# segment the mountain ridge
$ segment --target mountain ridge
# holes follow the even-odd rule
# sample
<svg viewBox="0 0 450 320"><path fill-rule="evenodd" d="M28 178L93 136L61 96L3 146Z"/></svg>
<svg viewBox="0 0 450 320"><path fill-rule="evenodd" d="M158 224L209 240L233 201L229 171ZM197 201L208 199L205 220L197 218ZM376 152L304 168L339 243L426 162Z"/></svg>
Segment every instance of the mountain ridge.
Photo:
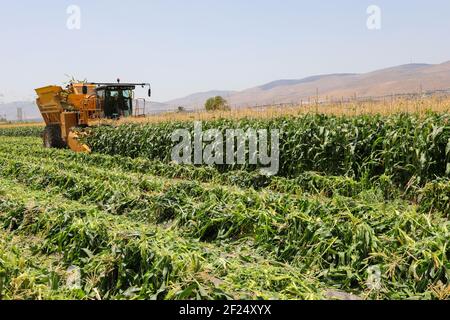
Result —
<svg viewBox="0 0 450 320"><path fill-rule="evenodd" d="M150 102L147 113L160 113L170 111L175 111L182 107L188 110L197 110L202 109L207 99L219 95L227 99L230 105L237 108L261 105L308 102L312 99L316 100L318 92L320 100L333 98L337 99L353 97L376 97L394 94L406 94L450 89L450 60L439 64L413 63L389 67L364 73L336 73L315 75L299 79L280 79L240 91L226 90L213 90L194 93L184 97L163 102ZM17 116L17 107L22 108L26 118L39 118L40 114L34 102L20 101L0 104L0 116L6 115L9 120L15 120Z"/></svg>
<svg viewBox="0 0 450 320"><path fill-rule="evenodd" d="M270 82L255 87L232 93L225 97L232 107L246 107L262 105L305 102L312 98L316 99L317 93L319 93L319 99L324 99L332 97L337 99L353 97L375 97L394 94L404 94L450 89L450 61L439 64L414 63L385 68L364 73L340 73L317 75L299 79L283 79ZM181 98L176 100L179 105L188 108L201 108L204 102L199 101L195 104ZM170 105L171 101L164 103Z"/></svg>

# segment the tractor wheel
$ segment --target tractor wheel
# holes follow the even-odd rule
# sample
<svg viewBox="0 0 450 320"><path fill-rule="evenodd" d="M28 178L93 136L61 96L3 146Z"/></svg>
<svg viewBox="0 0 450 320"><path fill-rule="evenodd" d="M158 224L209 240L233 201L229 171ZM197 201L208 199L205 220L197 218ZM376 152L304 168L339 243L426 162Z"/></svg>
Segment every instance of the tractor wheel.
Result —
<svg viewBox="0 0 450 320"><path fill-rule="evenodd" d="M64 148L65 144L61 136L61 128L57 125L54 125L50 126L46 126L45 131L44 129L43 137L44 147L47 148Z"/></svg>

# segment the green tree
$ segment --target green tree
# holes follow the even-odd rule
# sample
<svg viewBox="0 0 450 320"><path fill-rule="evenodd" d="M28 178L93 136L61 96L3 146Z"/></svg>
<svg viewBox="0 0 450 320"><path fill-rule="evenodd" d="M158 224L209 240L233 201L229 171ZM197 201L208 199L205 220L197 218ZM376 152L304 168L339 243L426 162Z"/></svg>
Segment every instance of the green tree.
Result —
<svg viewBox="0 0 450 320"><path fill-rule="evenodd" d="M228 107L228 103L223 97L219 96L216 96L216 97L208 99L205 104L205 109L208 111L229 111L230 109L229 105Z"/></svg>

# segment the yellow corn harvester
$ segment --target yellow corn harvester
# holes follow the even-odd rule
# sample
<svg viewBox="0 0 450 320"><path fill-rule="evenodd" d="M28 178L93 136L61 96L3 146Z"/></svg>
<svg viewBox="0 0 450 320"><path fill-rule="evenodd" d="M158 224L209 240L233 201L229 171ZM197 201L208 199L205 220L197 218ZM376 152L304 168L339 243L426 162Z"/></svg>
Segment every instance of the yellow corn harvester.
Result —
<svg viewBox="0 0 450 320"><path fill-rule="evenodd" d="M134 91L136 86L149 87L147 95L151 96L151 89L149 84L144 83L138 84L132 83L122 84L119 79L117 83L70 83L65 90L59 86L50 86L39 88L35 90L38 96L36 103L46 124L43 136L44 146L48 148L63 148L67 147L76 152L90 152L89 147L79 142L76 128L85 128L97 123L102 119L118 119L124 117L141 116L145 115L145 100L141 99L140 105L133 103L134 99Z"/></svg>

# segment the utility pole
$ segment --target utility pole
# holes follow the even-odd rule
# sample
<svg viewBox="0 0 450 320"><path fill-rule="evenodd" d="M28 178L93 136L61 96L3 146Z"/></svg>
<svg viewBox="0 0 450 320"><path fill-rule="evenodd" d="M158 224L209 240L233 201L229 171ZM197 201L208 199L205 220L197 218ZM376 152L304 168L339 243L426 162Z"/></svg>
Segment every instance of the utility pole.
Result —
<svg viewBox="0 0 450 320"><path fill-rule="evenodd" d="M23 109L19 107L17 109L17 120L20 122L24 121L23 120Z"/></svg>
<svg viewBox="0 0 450 320"><path fill-rule="evenodd" d="M316 114L320 113L319 112L318 108L319 106L319 88L316 88Z"/></svg>

